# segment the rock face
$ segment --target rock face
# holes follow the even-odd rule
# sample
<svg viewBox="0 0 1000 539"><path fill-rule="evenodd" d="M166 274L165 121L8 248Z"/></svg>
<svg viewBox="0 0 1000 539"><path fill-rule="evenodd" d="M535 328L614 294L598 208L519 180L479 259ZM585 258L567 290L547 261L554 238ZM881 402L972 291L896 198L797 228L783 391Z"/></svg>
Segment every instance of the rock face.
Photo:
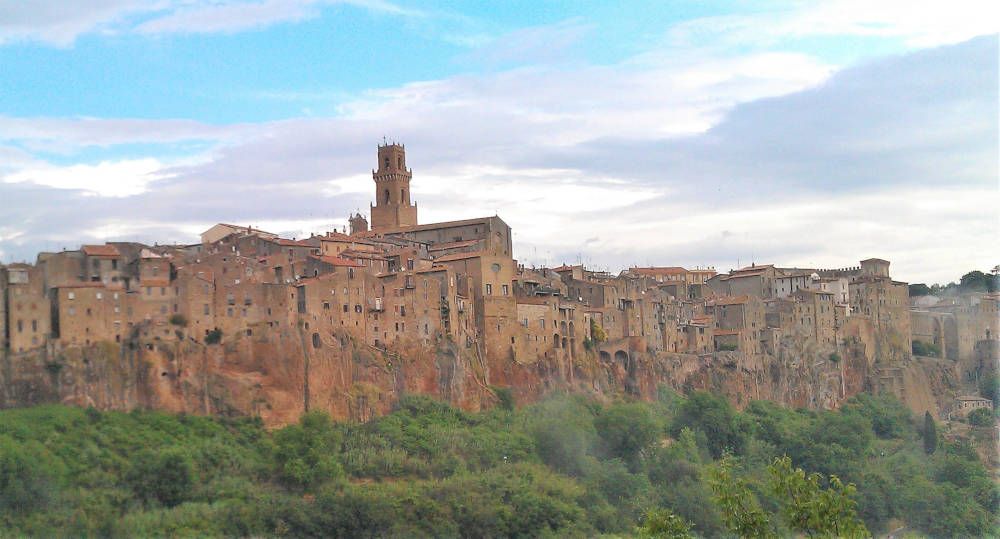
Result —
<svg viewBox="0 0 1000 539"><path fill-rule="evenodd" d="M629 337L588 351L572 360L555 354L528 364L502 357L483 357L479 351L444 341L433 347L412 343L387 352L356 343L347 334L322 336L295 327L258 335L229 337L221 344L208 346L192 342L134 341L121 345L111 343L4 356L0 368L0 407L18 407L50 402L117 410L140 408L199 414L260 416L267 426L279 426L296 421L306 410L325 410L335 418L362 421L387 412L401 396L415 393L428 394L470 411L496 404L495 387L510 387L519 403L533 402L555 391L577 392L609 399L624 395L653 400L662 384L680 390L702 389L726 395L739 408L752 400L765 399L797 407L832 408L863 390L895 392L916 411L938 410L938 403L958 382L944 362L879 360L879 341L871 331L857 331L837 353L786 339L773 355L744 355L733 351L704 355L648 352L642 338Z"/></svg>

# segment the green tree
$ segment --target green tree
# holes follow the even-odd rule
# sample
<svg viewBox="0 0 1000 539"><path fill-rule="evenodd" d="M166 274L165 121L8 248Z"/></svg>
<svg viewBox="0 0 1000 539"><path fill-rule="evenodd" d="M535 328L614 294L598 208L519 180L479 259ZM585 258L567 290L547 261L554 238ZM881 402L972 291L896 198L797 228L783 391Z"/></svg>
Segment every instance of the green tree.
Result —
<svg viewBox="0 0 1000 539"><path fill-rule="evenodd" d="M992 425L993 421L993 413L987 408L980 408L970 412L967 418L970 425L977 427L988 427Z"/></svg>
<svg viewBox="0 0 1000 539"><path fill-rule="evenodd" d="M923 445L925 453L929 455L935 453L937 446L937 438L936 425L929 411L926 411L924 416L923 437Z"/></svg>
<svg viewBox="0 0 1000 539"><path fill-rule="evenodd" d="M786 456L775 460L769 468L769 488L781 505L781 514L786 525L792 530L813 537L839 537L862 538L870 536L864 524L857 516L856 503L853 498L856 494L856 487L852 484L845 485L835 476L830 476L829 480L830 488L824 489L820 486L821 476L817 474L806 474L801 468L792 468L791 459Z"/></svg>
<svg viewBox="0 0 1000 539"><path fill-rule="evenodd" d="M709 484L713 493L713 500L720 510L723 521L730 531L741 537L768 538L777 537L768 514L762 509L759 502L746 481L735 474L735 464L733 458L727 455L709 469Z"/></svg>
<svg viewBox="0 0 1000 539"><path fill-rule="evenodd" d="M173 507L187 500L191 496L195 481L194 467L189 455L181 448L169 448L158 451L148 449L137 453L127 475L127 480L138 498L148 502L154 500L167 507Z"/></svg>
<svg viewBox="0 0 1000 539"><path fill-rule="evenodd" d="M993 375L982 378L979 383L979 390L982 397L992 400L994 405L994 409L1000 409L1000 377Z"/></svg>
<svg viewBox="0 0 1000 539"><path fill-rule="evenodd" d="M977 270L974 270L962 276L960 280L960 286L963 291L995 292L997 290L996 281L996 277Z"/></svg>
<svg viewBox="0 0 1000 539"><path fill-rule="evenodd" d="M693 539L692 525L680 517L668 510L664 509L651 509L647 513L643 522L636 530L638 536L642 538L673 539Z"/></svg>
<svg viewBox="0 0 1000 539"><path fill-rule="evenodd" d="M909 297L916 297L929 295L933 294L931 288L927 285L923 283L915 283L909 285Z"/></svg>
<svg viewBox="0 0 1000 539"><path fill-rule="evenodd" d="M641 403L611 405L595 418L594 425L608 456L620 458L627 463L634 470L641 451L651 445L661 431L659 426L653 417L648 406Z"/></svg>
<svg viewBox="0 0 1000 539"><path fill-rule="evenodd" d="M342 476L342 469L337 457L340 452L341 433L333 428L329 415L324 412L310 412L303 415L298 425L292 425L278 431L275 436L275 455L279 478L288 485L304 489L310 489L324 482Z"/></svg>
<svg viewBox="0 0 1000 539"><path fill-rule="evenodd" d="M670 428L671 435L676 437L683 428L700 429L706 434L709 444L709 449L714 458L718 458L728 450L737 454L742 453L746 442L747 435L739 421L738 415L725 398L701 391L696 391L680 407L678 414Z"/></svg>

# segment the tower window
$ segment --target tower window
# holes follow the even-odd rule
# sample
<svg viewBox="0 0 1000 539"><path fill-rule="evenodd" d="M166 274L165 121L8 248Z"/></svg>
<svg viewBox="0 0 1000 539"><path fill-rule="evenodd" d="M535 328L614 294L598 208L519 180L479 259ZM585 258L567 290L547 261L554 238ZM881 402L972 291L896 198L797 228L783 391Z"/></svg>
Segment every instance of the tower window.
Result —
<svg viewBox="0 0 1000 539"><path fill-rule="evenodd" d="M401 188L400 195L400 203L405 203L406 198L405 195L405 190L402 190Z"/></svg>
<svg viewBox="0 0 1000 539"><path fill-rule="evenodd" d="M398 168L403 168L403 162L402 157L398 157L397 160L397 164Z"/></svg>
<svg viewBox="0 0 1000 539"><path fill-rule="evenodd" d="M390 193L388 189L386 189L384 195L384 202L388 204L390 201Z"/></svg>
<svg viewBox="0 0 1000 539"><path fill-rule="evenodd" d="M384 160L384 168L388 169L390 165L390 161L388 157L387 156Z"/></svg>

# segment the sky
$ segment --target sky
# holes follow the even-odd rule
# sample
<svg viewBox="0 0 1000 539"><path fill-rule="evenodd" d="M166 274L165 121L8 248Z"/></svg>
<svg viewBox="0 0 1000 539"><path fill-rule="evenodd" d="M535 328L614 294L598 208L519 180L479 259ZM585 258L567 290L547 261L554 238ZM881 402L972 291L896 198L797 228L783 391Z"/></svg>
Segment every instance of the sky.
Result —
<svg viewBox="0 0 1000 539"><path fill-rule="evenodd" d="M585 1L231 0L0 0L0 262L33 261L37 253L105 241L190 243L217 221L252 225L293 238L343 228L351 211L369 212L377 145L386 139L405 143L421 223L499 214L514 230L515 257L527 266L579 263L613 272L634 265L734 268L754 264L828 268L851 266L868 257L888 258L895 278L911 282L951 282L972 268L986 271L1000 263L1000 180L998 176L998 41L1000 4L992 1Z"/></svg>

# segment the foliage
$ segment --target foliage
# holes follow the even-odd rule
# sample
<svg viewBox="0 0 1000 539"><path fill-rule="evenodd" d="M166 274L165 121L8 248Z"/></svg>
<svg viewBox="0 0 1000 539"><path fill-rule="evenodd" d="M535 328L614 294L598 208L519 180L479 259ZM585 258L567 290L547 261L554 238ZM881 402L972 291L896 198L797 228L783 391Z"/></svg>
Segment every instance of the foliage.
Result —
<svg viewBox="0 0 1000 539"><path fill-rule="evenodd" d="M817 474L807 474L801 469L793 469L790 458L786 456L776 460L768 469L770 476L769 486L771 491L782 503L781 514L786 525L792 530L809 536L834 537L849 537L864 538L870 535L863 522L858 519L856 512L857 503L852 499L857 491L853 484L844 485L835 475L829 478L830 488L824 489L820 486L821 476Z"/></svg>
<svg viewBox="0 0 1000 539"><path fill-rule="evenodd" d="M189 324L185 316L181 314L173 314L169 319L169 323L176 326L185 327Z"/></svg>
<svg viewBox="0 0 1000 539"><path fill-rule="evenodd" d="M730 531L741 537L769 538L777 536L768 515L762 508L757 498L750 488L747 480L736 476L734 469L735 464L732 456L725 456L711 469L709 483L712 489L714 501L722 511L724 522Z"/></svg>
<svg viewBox="0 0 1000 539"><path fill-rule="evenodd" d="M692 529L692 525L670 511L662 509L652 509L647 513L642 525L637 528L637 535L642 538L673 539L693 539Z"/></svg>
<svg viewBox="0 0 1000 539"><path fill-rule="evenodd" d="M513 411L515 407L516 403L512 389L508 387L498 387L494 386L492 389L497 397L499 406L502 410L509 411Z"/></svg>
<svg viewBox="0 0 1000 539"><path fill-rule="evenodd" d="M909 285L909 297L916 297L930 295L932 292L931 288L927 285L923 283L915 283Z"/></svg>
<svg viewBox="0 0 1000 539"><path fill-rule="evenodd" d="M912 343L912 352L914 355L930 357L941 357L941 350L939 345L932 343L926 343L915 339Z"/></svg>
<svg viewBox="0 0 1000 539"><path fill-rule="evenodd" d="M962 291L991 292L997 291L997 276L991 275L978 270L974 270L962 276L960 280L959 285Z"/></svg>
<svg viewBox="0 0 1000 539"><path fill-rule="evenodd" d="M993 412L987 408L980 408L970 412L967 418L969 424L976 427L990 427L993 423Z"/></svg>
<svg viewBox="0 0 1000 539"><path fill-rule="evenodd" d="M979 390L982 397L992 400L995 410L1000 410L1000 376L992 375L981 379L979 383Z"/></svg>
<svg viewBox="0 0 1000 539"><path fill-rule="evenodd" d="M211 418L140 411L125 413L53 406L0 411L0 536L235 536L350 537L559 536L636 535L664 537L747 535L851 535L864 527L878 535L903 524L915 533L937 536L984 536L996 529L997 488L971 444L939 439L934 454L923 452L920 423L893 397L858 395L832 411L791 410L769 402L752 402L740 413L719 397L702 392L684 396L663 386L656 401L601 403L578 396L558 396L519 408L467 413L425 396L404 396L389 414L363 424L334 422L325 413L309 412L297 423L269 431L256 419Z"/></svg>
<svg viewBox="0 0 1000 539"><path fill-rule="evenodd" d="M207 333L204 339L205 344L212 345L220 343L222 339L222 331L218 328L214 328Z"/></svg>
<svg viewBox="0 0 1000 539"><path fill-rule="evenodd" d="M717 345L717 351L737 351L739 347L734 343L721 343Z"/></svg>
<svg viewBox="0 0 1000 539"><path fill-rule="evenodd" d="M925 412L923 429L922 434L924 452L929 455L935 453L937 446L937 438L936 425L929 411Z"/></svg>
<svg viewBox="0 0 1000 539"><path fill-rule="evenodd" d="M679 412L670 429L671 434L677 435L685 427L695 430L702 430L708 438L709 448L714 458L718 458L727 450L740 454L746 442L746 435L738 421L736 412L729 403L722 397L705 392L694 392L680 407Z"/></svg>
<svg viewBox="0 0 1000 539"><path fill-rule="evenodd" d="M593 341L598 344L607 340L607 336L606 332L602 326L597 323L596 319L592 318L590 320L590 334Z"/></svg>

